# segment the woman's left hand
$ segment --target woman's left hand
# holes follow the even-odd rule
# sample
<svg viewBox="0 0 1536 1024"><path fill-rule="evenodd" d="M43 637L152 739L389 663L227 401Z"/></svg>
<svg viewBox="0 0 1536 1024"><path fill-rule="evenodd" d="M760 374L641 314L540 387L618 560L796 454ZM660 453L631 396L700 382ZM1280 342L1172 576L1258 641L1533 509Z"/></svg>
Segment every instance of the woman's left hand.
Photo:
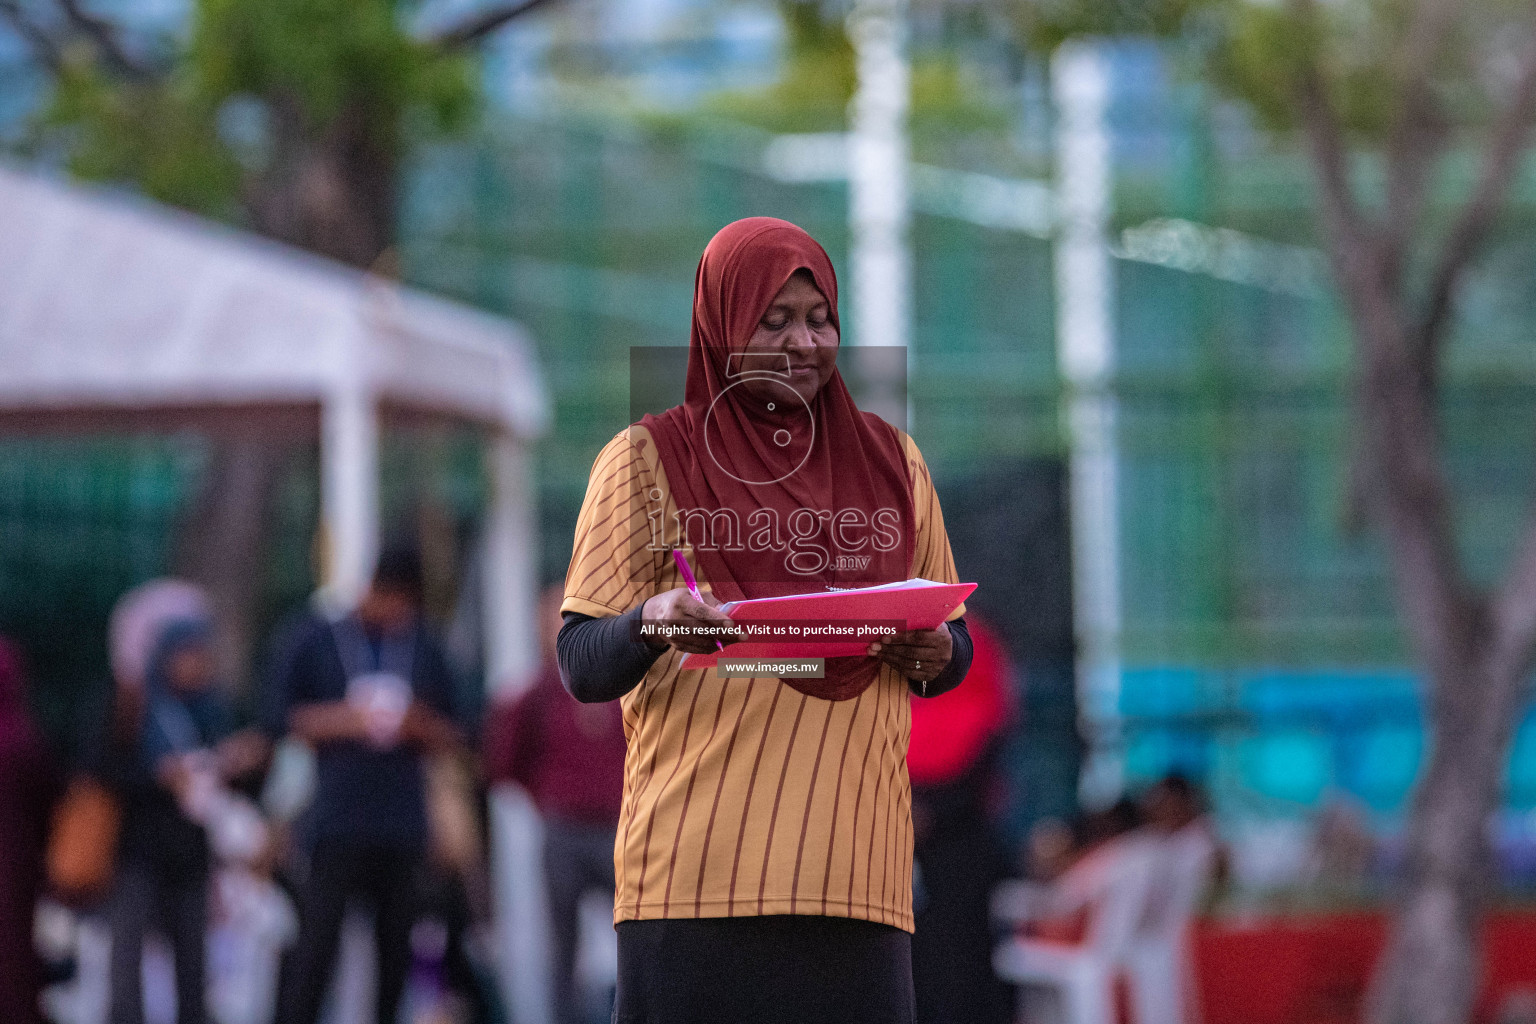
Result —
<svg viewBox="0 0 1536 1024"><path fill-rule="evenodd" d="M910 681L926 683L934 679L948 664L952 655L952 640L946 624L941 623L937 629L910 631L896 634L884 640L871 644L868 653L894 668Z"/></svg>

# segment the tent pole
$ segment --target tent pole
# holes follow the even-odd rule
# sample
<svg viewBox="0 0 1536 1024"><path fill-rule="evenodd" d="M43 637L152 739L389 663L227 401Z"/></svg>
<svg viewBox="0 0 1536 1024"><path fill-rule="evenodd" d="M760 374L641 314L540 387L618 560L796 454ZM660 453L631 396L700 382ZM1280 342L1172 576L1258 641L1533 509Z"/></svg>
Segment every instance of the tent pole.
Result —
<svg viewBox="0 0 1536 1024"><path fill-rule="evenodd" d="M484 593L487 683L492 700L509 698L527 686L539 666L540 644L534 610L537 605L537 525L534 518L531 456L521 441L502 430L492 438L488 453L492 497L488 513ZM547 985L548 935L541 882L542 824L529 798L514 785L499 786L492 792L493 883L499 929L500 973L505 999L514 1019L531 1024L547 1024L552 1018Z"/></svg>
<svg viewBox="0 0 1536 1024"><path fill-rule="evenodd" d="M360 599L369 582L377 555L379 528L379 428L375 398L367 389L355 385L338 388L326 399L322 414L321 443L321 496L325 559L324 593L328 603L337 610L351 608Z"/></svg>
<svg viewBox="0 0 1536 1024"><path fill-rule="evenodd" d="M537 534L532 500L533 486L530 456L522 442L504 432L498 432L491 441L489 454L491 494L487 525L487 562L485 580L487 686L493 694L516 692L528 684L538 666L540 646L534 622L536 580Z"/></svg>

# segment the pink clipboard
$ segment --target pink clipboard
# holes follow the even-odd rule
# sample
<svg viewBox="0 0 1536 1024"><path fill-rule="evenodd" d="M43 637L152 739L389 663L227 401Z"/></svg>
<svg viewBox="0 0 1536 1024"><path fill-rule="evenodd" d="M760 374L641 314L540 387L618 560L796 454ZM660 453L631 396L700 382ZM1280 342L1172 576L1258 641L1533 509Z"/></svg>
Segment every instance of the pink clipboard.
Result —
<svg viewBox="0 0 1536 1024"><path fill-rule="evenodd" d="M819 591L806 594L730 602L720 608L740 626L781 622L861 623L889 622L902 623L905 630L933 629L948 618L978 586L973 583L945 584L914 578L903 582L850 590ZM690 669L714 667L720 658L838 657L866 654L870 640L823 639L800 641L777 640L768 642L746 640L727 646L723 652L684 655L679 667Z"/></svg>

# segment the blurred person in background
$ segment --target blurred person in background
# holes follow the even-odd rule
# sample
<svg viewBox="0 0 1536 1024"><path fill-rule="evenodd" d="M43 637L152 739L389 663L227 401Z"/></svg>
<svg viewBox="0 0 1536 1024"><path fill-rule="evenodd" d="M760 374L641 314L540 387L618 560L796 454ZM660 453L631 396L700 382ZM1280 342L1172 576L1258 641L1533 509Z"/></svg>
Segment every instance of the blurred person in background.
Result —
<svg viewBox="0 0 1536 1024"><path fill-rule="evenodd" d="M264 742L255 733L230 734L230 712L215 686L211 620L198 618L175 621L164 627L143 672L136 736L109 746L102 770L120 799L123 812L115 886L109 911L112 936L110 1018L111 1024L140 1024L144 1018L142 963L145 934L156 927L166 935L174 957L179 1024L201 1024L206 1021L205 944L209 924L210 828L218 825L224 783L258 769L264 756Z"/></svg>
<svg viewBox="0 0 1536 1024"><path fill-rule="evenodd" d="M1317 818L1301 875L1302 882L1310 888L1342 896L1356 896L1368 890L1373 869L1377 867L1380 859L1379 843L1372 831L1365 811L1351 798L1335 795L1323 808Z"/></svg>
<svg viewBox="0 0 1536 1024"><path fill-rule="evenodd" d="M1093 907L1139 850L1146 848L1142 811L1136 800L1124 796L1106 808L1078 814L1068 827L1054 821L1043 822L1031 836L1029 882L1004 882L995 889L992 904L995 915L1023 920L1029 936L1054 942L1077 943L1083 939Z"/></svg>
<svg viewBox="0 0 1536 1024"><path fill-rule="evenodd" d="M429 1003L441 1017L466 1024L486 1024L498 1018L500 1002L489 964L490 949L485 939L493 924L490 885L485 858L486 828L479 765L466 747L430 758L425 767L429 838L427 865L422 877L417 929L427 924L427 932L435 934L430 943L413 934L417 984L408 982L406 992L407 1021L413 1008ZM440 940L442 945L440 968L435 979L424 979L421 973L423 948Z"/></svg>
<svg viewBox="0 0 1536 1024"><path fill-rule="evenodd" d="M195 584L177 578L165 577L148 581L128 591L119 598L112 610L108 630L110 664L113 681L113 725L122 738L136 737L144 702L145 676L156 645L167 626L172 622L212 618L212 608L206 592Z"/></svg>
<svg viewBox="0 0 1536 1024"><path fill-rule="evenodd" d="M1072 823L1052 816L1037 821L1029 830L1022 853L1020 866L1026 879L1043 883L1059 876L1069 867L1076 855L1076 832Z"/></svg>
<svg viewBox="0 0 1536 1024"><path fill-rule="evenodd" d="M36 906L43 879L43 866L49 818L57 788L52 760L28 711L24 670L19 651L6 639L0 636L0 1019L10 1024L41 1024L38 1000L41 975L33 941Z"/></svg>
<svg viewBox="0 0 1536 1024"><path fill-rule="evenodd" d="M1204 893L1203 884L1225 876L1225 858L1207 811L1205 795L1199 787L1185 776L1175 773L1166 776L1149 788L1140 799L1140 812L1146 826L1163 839L1167 848L1173 851L1171 863L1184 868L1183 877L1177 880L1187 888L1197 882L1193 896L1186 892L1181 895L1193 900Z"/></svg>
<svg viewBox="0 0 1536 1024"><path fill-rule="evenodd" d="M1189 948L1191 922L1213 880L1224 875L1223 858L1205 810L1204 794L1183 775L1170 774L1148 789L1140 801L1146 831L1157 846L1158 865L1146 907L1128 957L1135 1014L1138 1024L1186 1024L1193 1019L1193 964Z"/></svg>
<svg viewBox="0 0 1536 1024"><path fill-rule="evenodd" d="M267 726L275 736L288 731L316 751L315 795L298 826L308 865L298 891L299 935L286 967L278 1015L283 1024L315 1024L332 978L345 913L351 901L362 900L373 909L377 968L375 1007L379 1024L394 1024L412 961L411 932L417 913L417 888L427 857L429 834L423 763L428 754L455 750L460 743L453 719L453 681L443 650L428 629L422 614L423 576L418 553L398 544L380 554L371 584L355 610L335 620L314 616L297 628L277 661L268 703Z"/></svg>
<svg viewBox="0 0 1536 1024"><path fill-rule="evenodd" d="M931 700L913 700L908 767L913 789L915 921L912 954L918 1024L1004 1024L1010 1017L1010 995L991 968L991 933L988 908L989 893L1005 873L1005 855L993 828L991 810L1000 780L995 775L996 742L1009 723L1012 706L1009 664L1001 641L984 621L972 616L969 625L975 653L965 685Z"/></svg>
<svg viewBox="0 0 1536 1024"><path fill-rule="evenodd" d="M1114 980L1124 971L1157 880L1159 843L1140 823L1136 803L1124 799L1108 808L1079 818L1077 851L1060 875L1047 882L1004 881L993 893L992 911L999 920L1020 926L1018 934L998 947L993 962L1002 976L1021 985L1020 1020L1036 1020L1036 996L1043 990L1055 993L1068 1024L1109 1024L1115 1019Z"/></svg>
<svg viewBox="0 0 1536 1024"><path fill-rule="evenodd" d="M555 640L563 623L559 610L564 587L558 584L545 591L540 607L542 668L533 684L517 698L493 711L483 748L491 782L515 782L527 792L542 816L544 828L543 871L551 940L551 997L558 1024L580 1024L583 1004L575 987L581 899L589 892L601 891L611 903L615 886L614 846L620 811L626 743L619 703L582 704L571 697L563 685L556 660Z"/></svg>
<svg viewBox="0 0 1536 1024"><path fill-rule="evenodd" d="M1123 796L1108 807L1080 815L1073 824L1074 852L1068 865L1069 869L1101 849L1137 832L1147 822L1141 802L1129 796Z"/></svg>

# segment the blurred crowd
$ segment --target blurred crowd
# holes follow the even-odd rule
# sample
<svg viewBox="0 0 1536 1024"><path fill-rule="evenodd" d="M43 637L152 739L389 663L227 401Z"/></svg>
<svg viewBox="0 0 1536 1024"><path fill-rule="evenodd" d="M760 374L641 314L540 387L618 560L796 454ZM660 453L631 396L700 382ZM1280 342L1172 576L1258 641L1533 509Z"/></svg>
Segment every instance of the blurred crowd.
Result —
<svg viewBox="0 0 1536 1024"><path fill-rule="evenodd" d="M86 727L85 755L66 763L52 755L28 716L23 658L8 644L0 645L0 963L0 1021L13 1022L248 1024L363 1019L356 1010L387 1024L466 1024L492 1021L499 1011L483 938L490 915L485 854L484 774L444 651L422 613L421 560L406 546L383 552L370 586L355 608L339 612L307 608L278 627L268 671L237 729L232 696L216 675L216 615L206 593L183 580L157 579L124 594L111 615L108 642L113 679L107 708ZM372 982L349 994L337 982L348 921L371 920Z"/></svg>
<svg viewBox="0 0 1536 1024"><path fill-rule="evenodd" d="M216 615L205 592L183 580L157 579L122 595L110 620L111 702L92 724L85 757L57 760L29 718L23 656L0 640L0 964L0 1020L16 1024L204 1024L296 1024L374 1019L383 1024L480 1024L509 1019L494 984L486 795L498 783L520 786L540 814L550 1002L557 1024L607 1020L612 996L581 973L585 906L596 897L610 907L626 742L619 703L580 705L564 691L554 657L561 591L551 587L540 604L542 667L533 681L473 723L458 703L448 657L422 612L422 567L409 547L386 549L366 593L352 610L303 609L277 628L268 671L240 717L215 668ZM913 788L916 932L912 949L919 1020L927 1024L1001 1024L1018 1018L1108 1022L1110 978L1128 973L1142 1024L1183 1021L1184 930L1222 861L1197 789L1181 777L1166 778L1141 796L1069 823L1043 821L1030 836L1021 880L997 827L1004 795L997 753L1015 717L1017 682L1001 640L974 615L975 660L965 686L934 700L914 701L909 767ZM371 949L347 982L346 949Z"/></svg>

